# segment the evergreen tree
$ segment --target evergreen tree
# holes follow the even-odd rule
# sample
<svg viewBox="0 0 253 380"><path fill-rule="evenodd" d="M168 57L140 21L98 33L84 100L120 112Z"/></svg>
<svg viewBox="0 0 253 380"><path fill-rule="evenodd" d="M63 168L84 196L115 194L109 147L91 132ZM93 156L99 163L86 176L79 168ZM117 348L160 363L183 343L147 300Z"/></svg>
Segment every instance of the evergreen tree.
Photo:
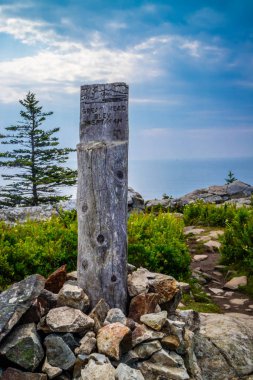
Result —
<svg viewBox="0 0 253 380"><path fill-rule="evenodd" d="M5 128L7 135L0 134L1 144L9 144L13 146L12 150L0 153L0 166L7 169L7 174L2 174L2 178L8 182L6 186L0 189L0 207L21 205L22 206L35 206L44 203L55 203L61 200L66 200L71 197L58 194L61 187L70 186L76 184L77 171L62 166L67 160L70 152L76 151L74 149L66 148L58 148L59 143L58 138L54 135L59 131L59 127L49 130L42 129L42 125L48 116L52 115L54 112L43 112L34 93L29 92L24 99L19 101L23 108L20 112L22 121L17 124Z"/></svg>
<svg viewBox="0 0 253 380"><path fill-rule="evenodd" d="M225 178L226 184L228 184L232 183L237 180L232 172L233 171L229 171L228 174L228 176L229 177Z"/></svg>

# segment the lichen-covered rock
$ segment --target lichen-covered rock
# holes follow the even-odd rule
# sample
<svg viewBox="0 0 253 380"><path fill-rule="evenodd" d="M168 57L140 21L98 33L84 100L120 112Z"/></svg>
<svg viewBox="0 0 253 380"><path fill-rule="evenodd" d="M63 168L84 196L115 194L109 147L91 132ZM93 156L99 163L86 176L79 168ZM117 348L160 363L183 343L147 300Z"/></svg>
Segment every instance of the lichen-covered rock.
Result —
<svg viewBox="0 0 253 380"><path fill-rule="evenodd" d="M119 322L125 325L127 324L127 319L125 315L122 311L121 309L117 308L113 308L108 311L105 321L104 320L104 324Z"/></svg>
<svg viewBox="0 0 253 380"><path fill-rule="evenodd" d="M186 380L190 379L185 367L183 360L180 356L173 352L169 353L164 350L160 350L153 355L149 360L142 362L138 364L137 368L140 369L145 379L146 380L168 379L173 380Z"/></svg>
<svg viewBox="0 0 253 380"><path fill-rule="evenodd" d="M35 324L31 323L32 324L28 324L15 327L14 329L5 340L0 347L0 353L6 356L7 359L23 368L27 370L34 371L38 366L42 360L44 356L44 352L37 333Z"/></svg>
<svg viewBox="0 0 253 380"><path fill-rule="evenodd" d="M45 289L57 294L60 290L64 284L67 276L66 265L63 265L59 268L48 277L45 284Z"/></svg>
<svg viewBox="0 0 253 380"><path fill-rule="evenodd" d="M169 336L165 336L161 341L162 346L166 349L171 350L177 350L179 348L180 344L181 343L179 337L175 335L167 335Z"/></svg>
<svg viewBox="0 0 253 380"><path fill-rule="evenodd" d="M147 314L143 315L140 317L140 321L149 327L159 332L165 323L167 318L167 311L161 311L163 312Z"/></svg>
<svg viewBox="0 0 253 380"><path fill-rule="evenodd" d="M116 370L115 376L116 375L115 379L118 380L145 380L141 372L141 371L134 369L126 365L127 364L120 363Z"/></svg>
<svg viewBox="0 0 253 380"><path fill-rule="evenodd" d="M98 331L97 338L97 345L99 353L104 354L113 359L118 360L120 359L122 353L127 351L131 348L132 340L131 341L132 335L131 331L129 328L118 322L110 324L103 327Z"/></svg>
<svg viewBox="0 0 253 380"><path fill-rule="evenodd" d="M58 295L57 305L60 306L67 306L78 309L82 311L87 311L89 306L89 299L87 295L83 290L83 289L76 285L69 283L65 283L59 292Z"/></svg>
<svg viewBox="0 0 253 380"><path fill-rule="evenodd" d="M1 379L2 380L47 380L47 375L45 374L40 373L24 372L14 368L10 367L3 372Z"/></svg>
<svg viewBox="0 0 253 380"><path fill-rule="evenodd" d="M49 329L53 332L65 332L82 333L88 330L94 326L94 320L79 310L65 306L57 308L50 310L46 317L46 323Z"/></svg>
<svg viewBox="0 0 253 380"><path fill-rule="evenodd" d="M141 293L136 296L131 300L129 308L129 318L130 318L137 322L141 322L140 321L141 316L145 314L154 313L158 302L158 298L157 294L153 293Z"/></svg>
<svg viewBox="0 0 253 380"><path fill-rule="evenodd" d="M203 373L203 377L212 380L216 379L220 370L220 377L224 380L236 375L239 377L245 375L250 375L253 371L253 322L252 318L239 314L233 315L207 314L201 313L201 324L200 333L196 335L196 347L195 351L199 365Z"/></svg>
<svg viewBox="0 0 253 380"><path fill-rule="evenodd" d="M97 360L97 356L91 356L89 361L87 365L81 370L81 380L115 380L115 370L108 359L103 355L101 355L100 360Z"/></svg>
<svg viewBox="0 0 253 380"><path fill-rule="evenodd" d="M109 305L106 303L104 299L101 299L93 309L90 313L89 315L94 321L94 331L97 332L103 325L105 319L110 309Z"/></svg>
<svg viewBox="0 0 253 380"><path fill-rule="evenodd" d="M60 368L64 370L68 370L74 366L76 360L75 356L68 346L61 337L56 335L57 334L51 334L46 337L44 342L46 349L46 355L47 361L52 367L56 367Z"/></svg>
<svg viewBox="0 0 253 380"><path fill-rule="evenodd" d="M43 316L48 313L50 309L55 308L57 304L58 295L52 292L45 289L43 289L37 299L37 303L40 310L41 316Z"/></svg>
<svg viewBox="0 0 253 380"><path fill-rule="evenodd" d="M164 333L155 331L147 328L144 324L142 325L140 325L138 324L132 333L132 346L134 347L138 344L148 341L157 340L157 339L161 340L165 335Z"/></svg>
<svg viewBox="0 0 253 380"><path fill-rule="evenodd" d="M145 342L138 345L132 350L138 359L147 359L151 357L154 353L162 349L162 348L161 344L159 340L153 340L155 341Z"/></svg>
<svg viewBox="0 0 253 380"><path fill-rule="evenodd" d="M44 287L45 281L44 277L36 274L30 276L19 282L14 284L8 289L0 294L0 341L4 338L20 319L25 312L29 309L32 304L41 292Z"/></svg>

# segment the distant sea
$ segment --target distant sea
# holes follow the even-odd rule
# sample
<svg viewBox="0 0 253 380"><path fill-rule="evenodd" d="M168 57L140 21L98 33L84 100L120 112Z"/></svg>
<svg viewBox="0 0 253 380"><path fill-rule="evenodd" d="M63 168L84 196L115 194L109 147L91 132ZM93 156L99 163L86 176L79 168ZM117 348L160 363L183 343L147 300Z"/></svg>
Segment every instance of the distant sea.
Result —
<svg viewBox="0 0 253 380"><path fill-rule="evenodd" d="M253 186L253 157L249 158L217 159L183 159L146 161L136 160L129 160L129 186L132 187L142 195L145 200L156 198L161 198L164 193L175 198L186 194L196 189L203 188L213 185L223 185L230 169L237 179L249 184Z"/></svg>

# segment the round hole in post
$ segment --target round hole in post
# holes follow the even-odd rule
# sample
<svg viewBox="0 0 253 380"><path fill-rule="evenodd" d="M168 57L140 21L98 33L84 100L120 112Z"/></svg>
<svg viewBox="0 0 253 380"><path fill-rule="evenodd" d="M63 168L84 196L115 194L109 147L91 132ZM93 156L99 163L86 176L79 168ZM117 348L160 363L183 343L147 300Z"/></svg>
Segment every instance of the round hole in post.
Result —
<svg viewBox="0 0 253 380"><path fill-rule="evenodd" d="M114 282L116 282L117 278L115 275L112 275L111 277L111 281Z"/></svg>
<svg viewBox="0 0 253 380"><path fill-rule="evenodd" d="M84 212L85 213L88 209L88 207L86 203L85 202L82 206L82 212Z"/></svg>
<svg viewBox="0 0 253 380"><path fill-rule="evenodd" d="M87 260L83 260L82 265L82 266L85 271L88 267L88 261Z"/></svg>
<svg viewBox="0 0 253 380"><path fill-rule="evenodd" d="M122 180L124 177L124 175L122 171L120 170L118 170L116 174L119 179Z"/></svg>
<svg viewBox="0 0 253 380"><path fill-rule="evenodd" d="M97 236L97 241L99 244L103 244L103 243L105 240L104 235L100 234Z"/></svg>

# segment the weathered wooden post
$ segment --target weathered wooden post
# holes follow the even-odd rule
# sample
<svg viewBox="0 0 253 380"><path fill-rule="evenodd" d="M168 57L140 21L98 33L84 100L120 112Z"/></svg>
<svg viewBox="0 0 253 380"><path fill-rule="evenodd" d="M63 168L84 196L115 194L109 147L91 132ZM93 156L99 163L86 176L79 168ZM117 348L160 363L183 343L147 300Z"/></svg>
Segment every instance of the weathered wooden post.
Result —
<svg viewBox="0 0 253 380"><path fill-rule="evenodd" d="M81 87L80 138L80 143L77 147L78 155L78 183L77 200L78 222L78 284L88 293L93 307L103 297L111 307L117 307L125 311L127 298L127 234L126 230L127 216L128 162L128 86L124 83L85 85Z"/></svg>

